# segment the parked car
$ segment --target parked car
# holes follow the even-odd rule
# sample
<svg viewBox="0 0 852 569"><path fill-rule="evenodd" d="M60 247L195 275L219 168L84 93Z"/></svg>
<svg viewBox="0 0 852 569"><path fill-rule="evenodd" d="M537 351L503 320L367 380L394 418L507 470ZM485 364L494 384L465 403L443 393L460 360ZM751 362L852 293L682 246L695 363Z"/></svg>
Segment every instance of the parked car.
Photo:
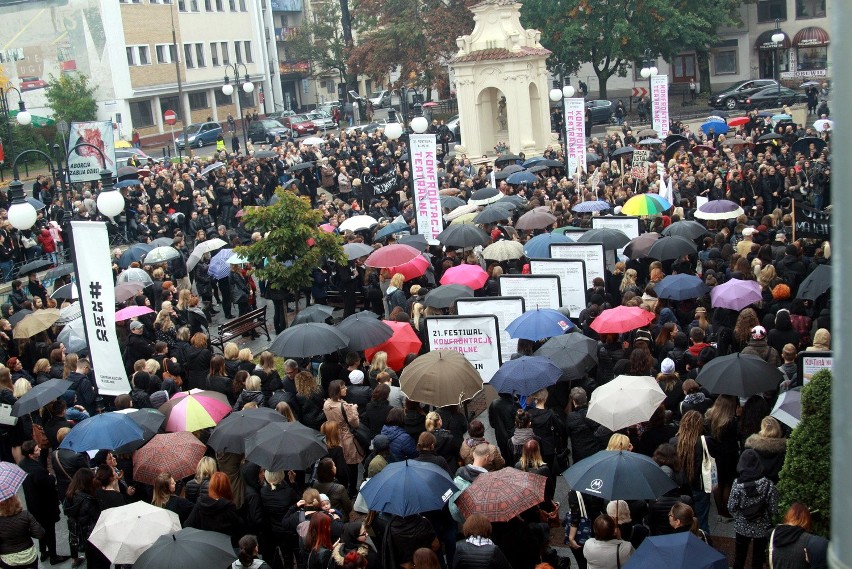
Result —
<svg viewBox="0 0 852 569"><path fill-rule="evenodd" d="M204 122L202 123L195 123L191 124L186 127L186 133L189 145L200 148L208 144L215 144L219 136L224 134L220 124L213 122ZM183 132L176 138L176 143L179 148L185 148L187 143L184 139Z"/></svg>
<svg viewBox="0 0 852 569"><path fill-rule="evenodd" d="M135 156L140 164L144 164L150 159L157 160L147 155L143 150L133 147L128 148L119 148L115 149L115 155L117 163L121 166L127 165L127 161L133 156Z"/></svg>
<svg viewBox="0 0 852 569"><path fill-rule="evenodd" d="M47 86L47 82L35 76L25 76L20 78L20 91L28 91L46 88Z"/></svg>
<svg viewBox="0 0 852 569"><path fill-rule="evenodd" d="M247 134L248 138L253 142L265 142L271 144L278 138L282 140L288 138L290 134L290 130L277 120L269 118L264 118L256 121L252 121L249 127Z"/></svg>
<svg viewBox="0 0 852 569"><path fill-rule="evenodd" d="M305 115L292 115L281 119L281 124L291 130L294 136L303 136L309 134L316 134L318 130L316 125Z"/></svg>
<svg viewBox="0 0 852 569"><path fill-rule="evenodd" d="M605 124L610 122L614 112L612 102L608 100L590 100L586 102L586 107L590 112L590 120L592 124Z"/></svg>
<svg viewBox="0 0 852 569"><path fill-rule="evenodd" d="M448 126L454 138L449 142L460 142L460 119L459 115L455 115L449 119L444 123Z"/></svg>
<svg viewBox="0 0 852 569"><path fill-rule="evenodd" d="M320 104L316 110L328 113L329 115L333 115L334 109L341 109L341 104L337 101Z"/></svg>
<svg viewBox="0 0 852 569"><path fill-rule="evenodd" d="M375 110L386 106L390 106L391 102L391 95L390 91L386 90L376 90L369 98Z"/></svg>
<svg viewBox="0 0 852 569"><path fill-rule="evenodd" d="M307 117L316 125L318 129L324 131L332 129L338 126L330 113L320 110L315 110L307 113Z"/></svg>
<svg viewBox="0 0 852 569"><path fill-rule="evenodd" d="M367 124L359 125L355 125L346 129L346 134L359 133L366 133L368 134L377 130L378 129L383 129L387 124L387 119L379 119L375 121Z"/></svg>
<svg viewBox="0 0 852 569"><path fill-rule="evenodd" d="M284 110L282 111L276 111L265 115L265 118L272 119L279 121L284 117L291 116L295 114L295 112L291 110Z"/></svg>
<svg viewBox="0 0 852 569"><path fill-rule="evenodd" d="M760 79L756 80L747 80L738 82L723 90L717 93L710 98L709 105L715 108L720 108L733 110L750 96L769 87L775 87L777 90L777 82L771 79Z"/></svg>
<svg viewBox="0 0 852 569"><path fill-rule="evenodd" d="M785 105L791 105L806 102L808 97L804 94L785 87L775 87L767 87L751 95L740 102L740 106L747 109L762 108L776 108Z"/></svg>

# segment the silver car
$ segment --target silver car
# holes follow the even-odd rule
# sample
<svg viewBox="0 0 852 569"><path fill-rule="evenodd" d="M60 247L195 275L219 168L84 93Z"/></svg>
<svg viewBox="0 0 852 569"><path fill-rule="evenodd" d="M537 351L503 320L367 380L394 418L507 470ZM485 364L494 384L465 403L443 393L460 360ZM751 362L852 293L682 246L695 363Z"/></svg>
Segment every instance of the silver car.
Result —
<svg viewBox="0 0 852 569"><path fill-rule="evenodd" d="M337 124L329 113L321 110L315 110L307 114L309 120L315 124L317 128L323 131L329 130L337 127Z"/></svg>

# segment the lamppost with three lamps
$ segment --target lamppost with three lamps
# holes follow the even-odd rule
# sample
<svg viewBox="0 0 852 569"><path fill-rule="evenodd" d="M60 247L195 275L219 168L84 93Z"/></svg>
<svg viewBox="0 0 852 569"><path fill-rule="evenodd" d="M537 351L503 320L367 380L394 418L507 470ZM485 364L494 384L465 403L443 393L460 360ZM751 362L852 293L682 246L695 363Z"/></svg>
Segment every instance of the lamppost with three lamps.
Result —
<svg viewBox="0 0 852 569"><path fill-rule="evenodd" d="M235 91L234 85L238 83L240 79L240 66L244 72L244 79L241 88L247 94L254 92L254 85L250 80L247 67L241 63L235 63L226 66L226 73L224 79L224 84L222 87L222 93L229 98ZM247 135L246 131L245 118L242 113L240 94L238 91L236 97L236 106L237 114L241 124L243 137L243 144L247 144ZM228 73L233 71L233 84L231 84L231 78Z"/></svg>
<svg viewBox="0 0 852 569"><path fill-rule="evenodd" d="M780 19L776 18L775 21L775 33L770 37L774 45L775 59L775 77L777 85L777 93L780 103L780 68L779 47L782 43L784 41L785 35L780 29Z"/></svg>
<svg viewBox="0 0 852 569"><path fill-rule="evenodd" d="M4 87L0 87L0 114L6 126L6 135L3 147L4 162L8 163L9 159L14 159L13 127L10 121L10 110L6 96L10 91L14 91L18 97L18 105L19 109L16 118L17 123L23 126L31 124L32 120L31 114L27 111L26 106L21 94L20 90L8 84Z"/></svg>
<svg viewBox="0 0 852 569"><path fill-rule="evenodd" d="M655 61L652 57L652 53L651 49L646 49L644 53L643 66L640 72L641 77L647 79L649 84L648 95L649 93L649 103L651 120L653 125L653 103L652 82L652 78L658 74L658 68L654 65ZM666 133L658 133L662 135Z"/></svg>
<svg viewBox="0 0 852 569"><path fill-rule="evenodd" d="M396 118L396 113L391 107L388 114L388 124L385 126L384 133L387 138L391 140L398 140L403 134L403 128ZM422 106L420 107L415 107L417 115L410 121L411 130L416 134L422 134L426 132L429 126L429 122L421 113ZM409 178L408 183L410 195L414 196L415 187L414 184L414 171L411 160L411 145L408 143L409 167ZM417 209L415 206L414 211L415 221L417 217Z"/></svg>

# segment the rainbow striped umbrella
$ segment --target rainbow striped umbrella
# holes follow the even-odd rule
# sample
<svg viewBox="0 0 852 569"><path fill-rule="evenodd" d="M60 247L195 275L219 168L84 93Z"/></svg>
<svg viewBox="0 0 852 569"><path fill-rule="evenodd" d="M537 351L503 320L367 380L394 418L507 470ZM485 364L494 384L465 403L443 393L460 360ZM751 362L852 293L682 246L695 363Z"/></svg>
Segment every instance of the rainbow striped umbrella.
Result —
<svg viewBox="0 0 852 569"><path fill-rule="evenodd" d="M193 432L210 427L214 427L233 409L223 394L210 391L194 390L194 392L186 393L178 393L168 402L158 409L167 417L165 430L169 432L177 432L184 431Z"/></svg>
<svg viewBox="0 0 852 569"><path fill-rule="evenodd" d="M660 215L671 208L671 204L668 201L656 194L639 194L629 199L622 208L622 214L630 216L653 216Z"/></svg>

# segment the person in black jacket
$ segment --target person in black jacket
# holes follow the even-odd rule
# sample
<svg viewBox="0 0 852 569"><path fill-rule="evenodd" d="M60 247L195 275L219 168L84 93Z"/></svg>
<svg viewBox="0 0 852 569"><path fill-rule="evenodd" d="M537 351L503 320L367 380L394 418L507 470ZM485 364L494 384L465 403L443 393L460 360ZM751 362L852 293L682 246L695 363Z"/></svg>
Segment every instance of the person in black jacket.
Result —
<svg viewBox="0 0 852 569"><path fill-rule="evenodd" d="M182 387L186 390L206 388L206 379L210 369L210 364L212 357L212 353L208 347L208 336L201 332L197 332L191 338L189 344L185 346L180 356L181 363L185 374L185 385Z"/></svg>
<svg viewBox="0 0 852 569"><path fill-rule="evenodd" d="M287 513L299 500L299 496L291 484L295 484L296 476L294 472L278 471L271 471L267 470L264 474L265 482L260 491L263 517L261 536L262 552L265 559L274 559L276 544L281 543L287 538L284 526L284 519Z"/></svg>
<svg viewBox="0 0 852 569"><path fill-rule="evenodd" d="M571 411L566 418L566 428L567 434L571 441L572 460L575 463L596 453L604 448L594 434L598 424L585 417L588 410L588 398L584 388L576 387L570 391L570 405Z"/></svg>
<svg viewBox="0 0 852 569"><path fill-rule="evenodd" d="M53 470L57 480L57 487L60 497L65 495L74 476L80 470L89 469L89 463L87 455L83 453L78 453L70 449L58 448L51 453L51 462ZM64 427L57 432L57 448L70 431L70 428Z"/></svg>
<svg viewBox="0 0 852 569"><path fill-rule="evenodd" d="M140 359L145 360L150 359L154 353L153 343L148 340L143 336L144 328L144 324L137 320L133 320L129 326L130 332L124 352L123 357L126 370L131 371L135 362Z"/></svg>
<svg viewBox="0 0 852 569"><path fill-rule="evenodd" d="M57 555L55 524L60 520L59 499L57 489L56 480L39 461L42 450L36 442L32 440L23 441L22 448L23 457L18 466L28 474L23 483L23 488L28 510L45 530L45 535L39 541L42 562L49 558L50 564L54 565L66 561L70 557Z"/></svg>
<svg viewBox="0 0 852 569"><path fill-rule="evenodd" d="M239 317L245 314L249 311L249 303L250 289L245 277L241 273L239 265L231 264L230 282L232 302L237 305ZM257 335L253 331L251 335Z"/></svg>
<svg viewBox="0 0 852 569"><path fill-rule="evenodd" d="M74 473L73 478L64 496L63 509L67 518L71 556L74 560L72 567L76 569L82 565L83 560L79 558L79 549L81 544L85 544L92 532L101 513L101 508L95 496L95 481L93 471L87 467L78 470ZM85 550L87 568L98 569L102 568L104 564L98 563L102 555L94 546L86 545Z"/></svg>
<svg viewBox="0 0 852 569"><path fill-rule="evenodd" d="M211 476L207 496L199 496L194 508L186 521L185 527L193 527L197 529L208 531L215 531L230 536L232 545L236 546L242 534L243 521L238 514L236 506L232 500L231 485L227 475L222 472L216 472Z"/></svg>
<svg viewBox="0 0 852 569"><path fill-rule="evenodd" d="M548 390L544 389L532 394L529 398L535 406L528 409L532 422L533 433L539 438L542 457L551 469L551 473L561 472L564 465L556 465L557 455L565 449L566 435L566 426L553 410L545 407L548 396Z"/></svg>
<svg viewBox="0 0 852 569"><path fill-rule="evenodd" d="M499 547L491 541L492 529L491 522L481 514L474 514L465 520L463 527L463 532L466 539L457 543L455 555L453 561L453 569L511 569L512 566L505 555Z"/></svg>
<svg viewBox="0 0 852 569"><path fill-rule="evenodd" d="M390 388L387 384L381 383L372 391L371 399L363 409L360 414L360 423L369 428L371 440L380 433L389 412L392 408L388 401L388 397L390 393Z"/></svg>
<svg viewBox="0 0 852 569"><path fill-rule="evenodd" d="M354 370L349 373L349 384L345 398L346 403L352 403L357 405L359 413L365 410L372 397L372 390L369 385L364 385L365 375L363 371L359 370Z"/></svg>
<svg viewBox="0 0 852 569"><path fill-rule="evenodd" d="M513 454L513 450L510 440L514 431L515 416L516 412L519 407L511 394L501 393L498 398L491 402L488 409L488 416L490 425L494 428L496 443L503 457L509 462Z"/></svg>

